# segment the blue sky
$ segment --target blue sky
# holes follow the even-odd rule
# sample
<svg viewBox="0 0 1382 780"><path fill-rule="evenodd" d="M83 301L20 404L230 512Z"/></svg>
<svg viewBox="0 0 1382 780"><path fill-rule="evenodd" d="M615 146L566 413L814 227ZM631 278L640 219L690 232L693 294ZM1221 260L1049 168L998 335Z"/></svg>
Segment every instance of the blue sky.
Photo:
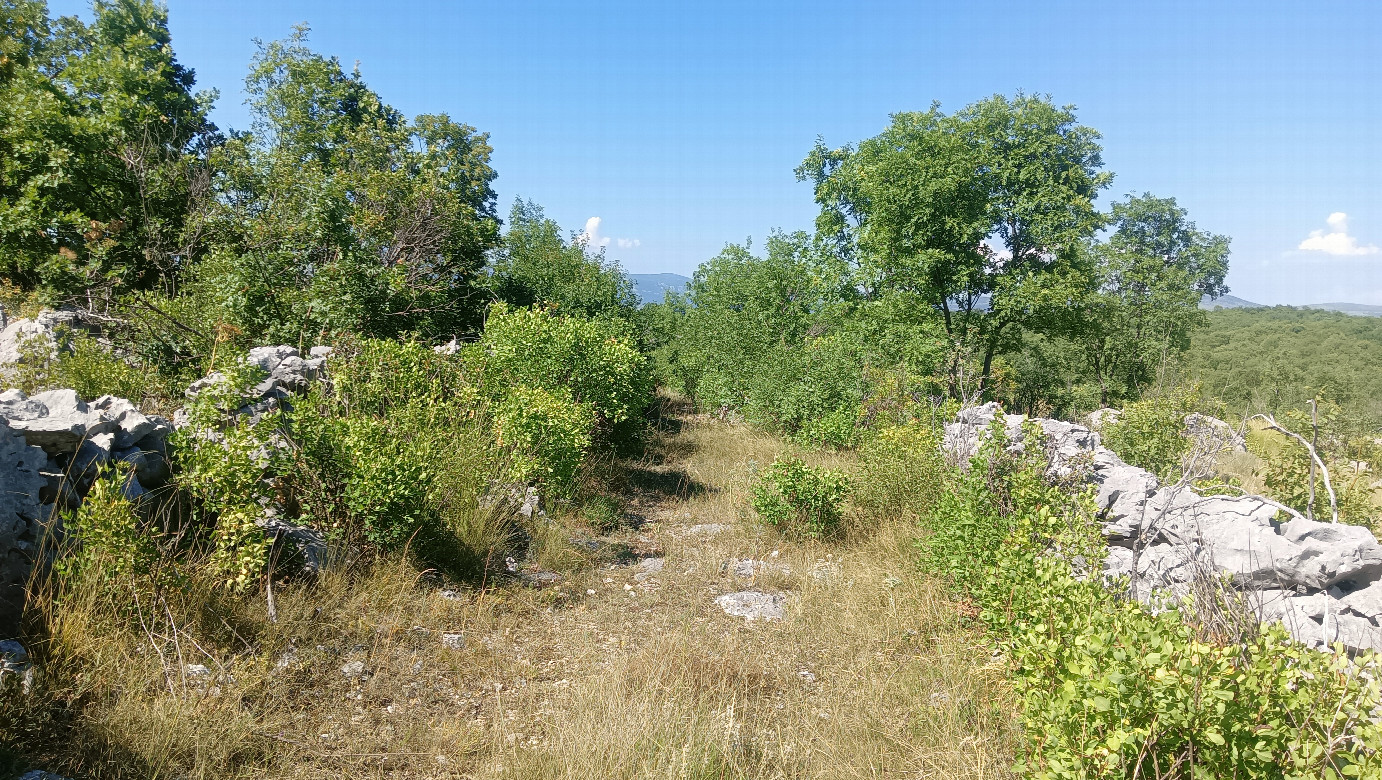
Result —
<svg viewBox="0 0 1382 780"><path fill-rule="evenodd" d="M404 113L446 112L491 134L502 211L519 195L537 201L569 231L595 217L610 254L632 272L690 272L729 241L760 240L773 228L810 228L815 212L809 187L791 173L819 135L833 146L875 135L895 111L924 109L935 99L950 111L993 93L1034 92L1077 106L1080 120L1104 133L1105 163L1117 178L1100 203L1142 190L1176 197L1202 228L1233 237L1232 293L1261 303L1382 302L1382 43L1382 2L1211 2L720 2L353 2L337 0L168 0L174 44L181 61L222 94L215 116L222 128L248 126L241 88L255 38L282 38L300 21L312 25L311 46L360 67L368 83ZM53 14L86 13L86 0L49 0Z"/></svg>

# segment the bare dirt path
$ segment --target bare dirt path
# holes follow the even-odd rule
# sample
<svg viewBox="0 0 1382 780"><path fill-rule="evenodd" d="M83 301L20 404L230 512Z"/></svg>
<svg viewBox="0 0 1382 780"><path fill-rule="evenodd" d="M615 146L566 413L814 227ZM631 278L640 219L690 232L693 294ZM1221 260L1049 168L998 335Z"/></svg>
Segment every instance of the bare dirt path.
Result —
<svg viewBox="0 0 1382 780"><path fill-rule="evenodd" d="M494 695L474 721L484 734L467 772L475 777L688 778L711 777L1007 777L1012 711L1002 699L1002 677L979 638L961 627L952 605L916 572L909 556L912 529L880 525L850 542L797 544L756 523L748 502L755 475L785 449L782 441L741 427L683 414L666 427L650 456L627 467L629 529L602 540L598 564L535 596L533 610L516 610L470 636L476 652L493 655ZM765 607L770 614L746 618L725 612L726 597L731 606Z"/></svg>
<svg viewBox="0 0 1382 780"><path fill-rule="evenodd" d="M261 767L243 776L313 778L630 778L1009 778L1015 721L1003 671L944 594L915 568L910 524L886 519L859 519L846 540L795 542L758 523L748 503L759 472L792 446L748 428L679 412L667 418L643 458L610 467L625 499L623 527L599 531L565 516L538 521L533 556L538 569L508 583L476 590L445 590L405 565L376 567L366 580L323 584L279 601L284 646L259 650L265 669L258 678L241 666L238 699L207 697L204 718L186 726L206 732L208 777L229 776L214 767L246 760ZM727 612L716 599L747 591L781 614L750 619ZM848 469L851 455L799 452L814 462Z"/></svg>

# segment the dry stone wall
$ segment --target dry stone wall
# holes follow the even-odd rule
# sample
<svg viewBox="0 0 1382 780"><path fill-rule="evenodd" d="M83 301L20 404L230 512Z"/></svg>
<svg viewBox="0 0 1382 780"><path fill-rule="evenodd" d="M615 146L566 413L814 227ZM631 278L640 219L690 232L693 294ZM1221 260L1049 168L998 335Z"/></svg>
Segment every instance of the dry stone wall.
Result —
<svg viewBox="0 0 1382 780"><path fill-rule="evenodd" d="M1051 469L1060 474L1080 469L1096 487L1103 534L1109 546L1104 572L1111 577L1127 577L1131 595L1147 603L1185 595L1199 582L1226 575L1264 622L1280 621L1299 641L1316 647L1341 642L1351 650L1382 649L1382 546L1367 528L1310 520L1263 497L1201 495L1188 485L1163 485L1154 474L1130 465L1100 443L1099 434L1083 426L1056 420L1034 418L1048 438ZM943 448L953 463L965 462L976 453L989 425L1002 411L995 402L961 411L954 422L946 425ZM1024 415L1005 415L1004 426L1014 445L1022 444Z"/></svg>
<svg viewBox="0 0 1382 780"><path fill-rule="evenodd" d="M13 389L0 393L0 557L0 633L11 633L22 605L24 589L45 534L56 529L63 510L75 510L101 470L115 462L130 464L122 489L132 501L166 484L171 475L167 459L166 438L174 430L168 420L140 413L130 401L106 395L87 403L70 390L55 390L30 396Z"/></svg>
<svg viewBox="0 0 1382 780"><path fill-rule="evenodd" d="M61 532L61 514L77 509L99 473L114 463L129 464L121 487L126 497L135 502L168 484L172 476L167 449L168 435L189 421L181 409L171 420L141 413L131 401L107 395L87 402L68 388L28 396L13 388L0 394L0 637L16 635L26 585L47 535ZM256 422L306 390L321 377L330 348L317 347L304 359L294 347L278 346L252 349L246 361L260 367L266 377L250 391L243 407L228 411ZM314 531L284 520L278 507L267 506L259 525L296 548L308 569L318 569L325 561L326 542ZM0 352L16 340L51 335L57 319L41 317L11 322L0 339ZM187 388L189 401L225 377L215 372ZM8 356L11 364L20 357L18 351Z"/></svg>

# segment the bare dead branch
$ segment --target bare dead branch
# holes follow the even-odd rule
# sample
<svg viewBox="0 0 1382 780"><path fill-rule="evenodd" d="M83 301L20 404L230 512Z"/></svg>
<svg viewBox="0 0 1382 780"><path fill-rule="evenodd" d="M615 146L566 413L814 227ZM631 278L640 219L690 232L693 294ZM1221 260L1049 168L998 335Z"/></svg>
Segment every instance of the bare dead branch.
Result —
<svg viewBox="0 0 1382 780"><path fill-rule="evenodd" d="M1320 470L1323 480L1325 489L1330 499L1332 521L1338 523L1338 506L1337 497L1333 488L1329 472L1313 445L1302 436L1279 425L1270 414L1256 414L1248 419L1261 419L1266 422L1269 429L1276 431L1297 441L1306 448L1315 466Z"/></svg>

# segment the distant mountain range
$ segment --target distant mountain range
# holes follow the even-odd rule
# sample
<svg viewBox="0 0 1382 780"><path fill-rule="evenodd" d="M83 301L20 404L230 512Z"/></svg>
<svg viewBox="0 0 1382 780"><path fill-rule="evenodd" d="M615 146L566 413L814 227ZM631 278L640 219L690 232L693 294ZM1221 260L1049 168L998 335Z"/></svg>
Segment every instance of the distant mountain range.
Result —
<svg viewBox="0 0 1382 780"><path fill-rule="evenodd" d="M1329 302L1325 303L1301 305L1294 307L1338 312L1356 316L1382 317L1382 306L1359 304L1343 302ZM1211 299L1207 296L1202 297L1200 308L1210 310L1217 308L1231 309L1248 308L1266 308L1266 306L1230 295L1226 295L1216 299Z"/></svg>
<svg viewBox="0 0 1382 780"><path fill-rule="evenodd" d="M1201 309L1212 310L1216 308L1232 309L1245 308L1263 308L1263 305L1230 295L1225 295L1216 299L1206 296L1202 296L1200 307Z"/></svg>
<svg viewBox="0 0 1382 780"><path fill-rule="evenodd" d="M675 273L659 273L657 274L628 274L629 278L633 283L641 304L663 302L666 291L685 292L686 286L692 279Z"/></svg>
<svg viewBox="0 0 1382 780"><path fill-rule="evenodd" d="M661 303L667 291L685 292L691 279L683 275L672 273L628 274L641 303ZM1316 303L1295 307L1339 312L1356 316L1382 317L1382 306L1339 302ZM1267 306L1231 295L1226 295L1216 299L1206 296L1201 300L1200 308L1210 310L1217 308L1236 309L1267 308Z"/></svg>

